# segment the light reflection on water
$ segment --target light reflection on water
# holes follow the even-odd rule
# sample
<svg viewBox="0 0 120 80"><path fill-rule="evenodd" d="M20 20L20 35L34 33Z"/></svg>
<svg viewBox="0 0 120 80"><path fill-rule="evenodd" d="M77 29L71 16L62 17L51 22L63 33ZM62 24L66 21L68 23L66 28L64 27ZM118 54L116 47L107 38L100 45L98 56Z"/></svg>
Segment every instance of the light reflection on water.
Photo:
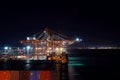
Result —
<svg viewBox="0 0 120 80"><path fill-rule="evenodd" d="M71 59L72 61L75 60L84 60L86 58L80 57L70 57L68 58L69 62Z"/></svg>
<svg viewBox="0 0 120 80"><path fill-rule="evenodd" d="M81 61L85 59L86 58L76 57L70 57L68 58L69 62L68 65L71 66L83 66L86 65L81 62Z"/></svg>
<svg viewBox="0 0 120 80"><path fill-rule="evenodd" d="M68 70L69 76L69 80L107 80L111 79L114 80L115 77L119 79L116 80L120 80L119 78L119 74L116 74L120 72L119 64L120 58L119 59L120 53L119 55L120 51L115 52L115 50L111 51L113 50L109 51L110 50L104 50L102 51L91 51L91 53L87 52L85 53L81 53L81 54L80 56L77 52L75 56L75 52L73 57L73 53L70 55L68 59L69 59Z"/></svg>
<svg viewBox="0 0 120 80"><path fill-rule="evenodd" d="M79 60L83 60L85 58L75 57L69 57L68 59L69 61L68 66L69 80L82 80L81 77L80 73L77 72L76 67L80 67L86 65L84 64Z"/></svg>
<svg viewBox="0 0 120 80"><path fill-rule="evenodd" d="M108 64L109 59L108 58L98 57L85 57L73 56L75 57L71 57L67 58L69 59L68 69L69 77L70 80L89 80L91 78L92 77L88 75L94 75L99 74L100 71L98 70L101 69L100 67L106 67ZM96 74L91 71L94 70L92 71L96 70L97 73ZM85 78L87 77L85 76L91 77L89 78ZM104 69L106 68L102 68ZM101 71L103 71L102 69Z"/></svg>
<svg viewBox="0 0 120 80"><path fill-rule="evenodd" d="M69 78L69 80L82 80L82 78L79 72L78 73L75 66L68 66Z"/></svg>

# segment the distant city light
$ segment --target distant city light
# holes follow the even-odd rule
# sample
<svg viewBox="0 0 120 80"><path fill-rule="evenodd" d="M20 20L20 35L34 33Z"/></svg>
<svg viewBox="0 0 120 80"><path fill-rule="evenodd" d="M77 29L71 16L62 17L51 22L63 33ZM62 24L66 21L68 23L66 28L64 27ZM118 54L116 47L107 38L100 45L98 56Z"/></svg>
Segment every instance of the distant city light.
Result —
<svg viewBox="0 0 120 80"><path fill-rule="evenodd" d="M28 38L27 36L27 40L30 40L29 36Z"/></svg>
<svg viewBox="0 0 120 80"><path fill-rule="evenodd" d="M7 46L3 48L6 50L9 48Z"/></svg>

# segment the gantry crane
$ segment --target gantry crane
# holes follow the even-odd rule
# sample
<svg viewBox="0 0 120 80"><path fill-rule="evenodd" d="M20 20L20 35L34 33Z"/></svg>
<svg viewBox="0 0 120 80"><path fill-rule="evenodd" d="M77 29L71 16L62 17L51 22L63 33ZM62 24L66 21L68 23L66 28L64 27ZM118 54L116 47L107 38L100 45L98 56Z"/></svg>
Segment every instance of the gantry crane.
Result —
<svg viewBox="0 0 120 80"><path fill-rule="evenodd" d="M43 56L47 58L47 60L51 60L62 61L63 63L67 61L66 55L67 51L66 50L66 46L67 46L74 43L76 41L72 39L70 39L67 37L63 35L53 31L51 29L47 28L45 28L45 30L43 32L35 34L31 37L28 37L27 40L23 40L19 41L23 44L30 45L32 46L32 55L33 59L38 60L41 58L39 57L43 57Z"/></svg>

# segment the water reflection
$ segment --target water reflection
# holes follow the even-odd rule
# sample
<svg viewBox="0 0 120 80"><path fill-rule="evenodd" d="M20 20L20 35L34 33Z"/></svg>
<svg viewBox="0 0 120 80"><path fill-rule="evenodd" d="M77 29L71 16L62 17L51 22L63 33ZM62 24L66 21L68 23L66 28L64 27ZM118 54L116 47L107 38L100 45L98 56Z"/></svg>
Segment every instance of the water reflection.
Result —
<svg viewBox="0 0 120 80"><path fill-rule="evenodd" d="M83 59L84 58L76 57L69 57L68 72L69 70L68 74L69 72L69 80L82 80L82 78L80 74L79 72L78 74L78 72L81 66L82 66L86 65L81 62ZM77 69L78 67L79 69Z"/></svg>

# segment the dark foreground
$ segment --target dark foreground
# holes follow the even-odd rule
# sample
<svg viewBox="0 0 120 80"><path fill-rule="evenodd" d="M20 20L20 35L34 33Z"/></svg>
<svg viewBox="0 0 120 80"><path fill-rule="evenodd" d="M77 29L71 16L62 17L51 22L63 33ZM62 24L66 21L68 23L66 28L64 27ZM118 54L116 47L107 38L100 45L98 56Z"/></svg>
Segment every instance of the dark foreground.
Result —
<svg viewBox="0 0 120 80"><path fill-rule="evenodd" d="M81 50L75 49L73 50L67 50L69 51L68 53L69 59L69 63L64 65L54 63L54 62L43 63L39 62L33 63L32 64L28 62L27 64L23 62L22 63L18 61L17 60L16 64L0 63L0 69L3 70L17 70L17 71L21 70L34 71L32 70L39 71L52 71L57 70L59 74L59 79L57 77L56 80L109 80L109 79L114 80L120 80L120 74L119 76L120 68L120 57L120 50ZM51 79L49 80L53 80L55 79ZM32 80L31 78L30 80Z"/></svg>
<svg viewBox="0 0 120 80"><path fill-rule="evenodd" d="M0 64L0 69L3 70L51 70L56 68L55 65L56 67L56 63L58 64L60 63L55 62L53 59L53 61L41 60L8 60L4 61L1 61Z"/></svg>

